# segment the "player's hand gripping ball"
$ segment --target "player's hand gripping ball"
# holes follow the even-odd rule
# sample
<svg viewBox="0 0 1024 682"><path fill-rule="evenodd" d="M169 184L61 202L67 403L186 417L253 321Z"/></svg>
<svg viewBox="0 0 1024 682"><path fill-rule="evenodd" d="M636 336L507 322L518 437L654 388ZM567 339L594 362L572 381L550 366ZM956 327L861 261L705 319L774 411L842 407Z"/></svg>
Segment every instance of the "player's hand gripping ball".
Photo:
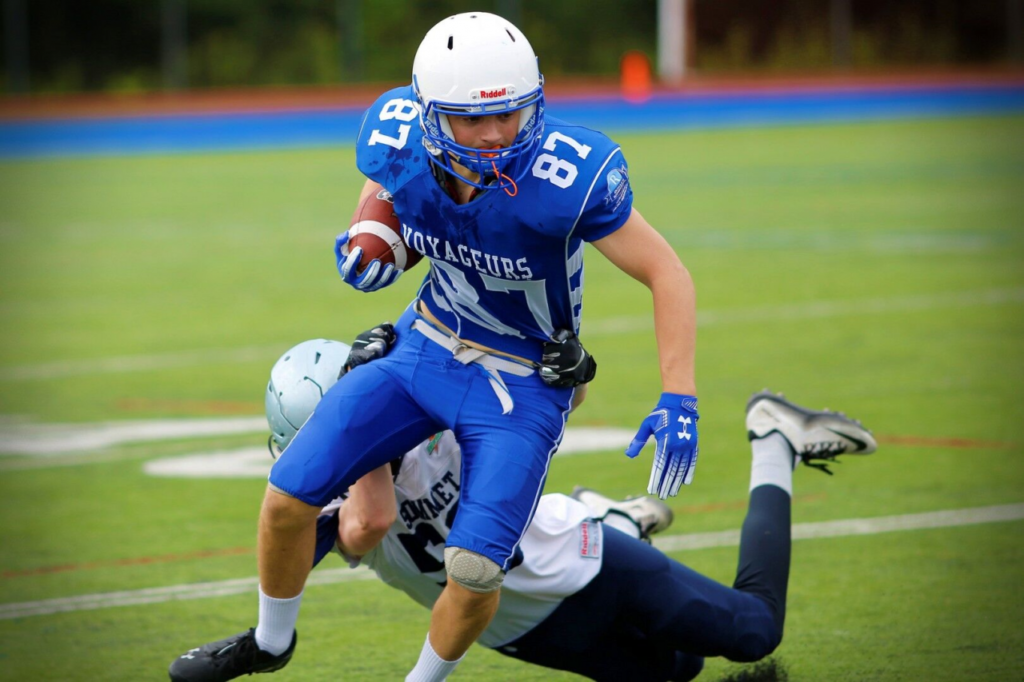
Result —
<svg viewBox="0 0 1024 682"><path fill-rule="evenodd" d="M420 261L423 256L407 246L401 234L401 220L395 215L391 195L378 184L377 191L369 195L357 208L348 231L337 237L335 247L336 260L339 273L344 281L358 290L366 292L374 291L394 283L403 272Z"/></svg>

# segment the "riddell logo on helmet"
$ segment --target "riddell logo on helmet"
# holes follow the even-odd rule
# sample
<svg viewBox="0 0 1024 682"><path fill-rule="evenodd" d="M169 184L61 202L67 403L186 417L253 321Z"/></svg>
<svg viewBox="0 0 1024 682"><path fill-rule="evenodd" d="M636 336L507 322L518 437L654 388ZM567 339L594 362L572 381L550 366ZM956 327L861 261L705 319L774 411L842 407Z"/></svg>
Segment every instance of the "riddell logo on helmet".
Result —
<svg viewBox="0 0 1024 682"><path fill-rule="evenodd" d="M505 87L475 90L470 93L471 100L480 100L493 99L507 97L511 97L515 95L515 88L511 86L503 86Z"/></svg>

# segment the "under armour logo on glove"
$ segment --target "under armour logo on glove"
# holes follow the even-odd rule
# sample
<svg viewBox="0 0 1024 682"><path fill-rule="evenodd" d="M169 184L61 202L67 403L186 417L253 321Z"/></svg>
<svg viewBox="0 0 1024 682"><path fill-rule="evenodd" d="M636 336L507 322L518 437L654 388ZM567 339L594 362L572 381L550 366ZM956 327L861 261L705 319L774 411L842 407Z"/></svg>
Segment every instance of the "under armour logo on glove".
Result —
<svg viewBox="0 0 1024 682"><path fill-rule="evenodd" d="M692 435L688 430L688 426L692 423L692 419L688 417L679 417L678 420L682 425L683 430L676 435L680 438L685 438L686 440L690 440Z"/></svg>
<svg viewBox="0 0 1024 682"><path fill-rule="evenodd" d="M404 270L397 269L392 262L382 266L381 260L374 259L369 262L361 274L356 273L362 258L363 250L360 246L349 251L347 247L350 237L347 231L337 236L334 250L336 258L337 268L343 280L352 287L363 292L372 292L394 283L402 274Z"/></svg>
<svg viewBox="0 0 1024 682"><path fill-rule="evenodd" d="M624 453L630 457L636 457L651 436L655 436L656 448L648 490L648 494L657 494L661 499L677 495L681 485L691 485L698 457L697 410L697 397L670 393L663 393L656 407L642 423L636 435Z"/></svg>

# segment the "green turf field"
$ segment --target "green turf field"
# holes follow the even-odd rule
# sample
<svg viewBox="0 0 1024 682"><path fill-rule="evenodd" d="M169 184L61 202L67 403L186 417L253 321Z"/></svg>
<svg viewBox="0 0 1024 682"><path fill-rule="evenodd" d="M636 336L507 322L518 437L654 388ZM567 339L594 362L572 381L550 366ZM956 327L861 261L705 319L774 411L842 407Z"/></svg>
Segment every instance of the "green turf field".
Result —
<svg viewBox="0 0 1024 682"><path fill-rule="evenodd" d="M701 399L701 460L694 484L672 501L678 518L670 534L738 529L743 517L749 461L741 416L747 395L768 385L812 406L830 406L860 417L883 441L877 456L843 464L832 478L802 468L795 478L794 522L815 522L1024 503L1024 117L1003 117L621 136L639 209L667 237L695 276L699 300L698 382ZM336 277L331 249L334 235L346 227L361 184L350 149L290 152L2 162L0 177L0 435L25 424L258 416L270 364L288 347L309 337L349 338L373 323L398 316L423 273L409 273L393 288L368 296L347 289ZM155 478L142 471L146 460L261 444L262 434L151 441L48 456L0 455L0 680L160 680L175 654L256 624L255 589L235 595L4 618L6 604L255 577L255 523L264 486L260 479ZM786 637L776 654L793 680L1003 680L1024 678L1024 520L799 541L794 547ZM301 646L279 680L399 680L416 660L430 615L405 596L372 580L309 586L299 624ZM571 425L636 427L660 393L648 294L593 252L588 258L583 338L600 362L600 375ZM562 493L581 482L615 496L640 492L648 480L650 450L635 462L612 450L555 460L547 490ZM543 680L572 678L527 666L476 646L452 679ZM724 582L732 581L737 550L721 547L677 552L674 556ZM710 660L701 679L719 680L743 667Z"/></svg>

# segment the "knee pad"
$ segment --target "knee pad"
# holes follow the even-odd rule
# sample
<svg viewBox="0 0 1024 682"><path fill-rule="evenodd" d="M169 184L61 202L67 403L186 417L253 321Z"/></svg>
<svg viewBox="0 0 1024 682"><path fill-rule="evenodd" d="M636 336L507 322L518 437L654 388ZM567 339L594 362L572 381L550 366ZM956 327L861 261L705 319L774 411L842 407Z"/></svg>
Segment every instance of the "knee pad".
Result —
<svg viewBox="0 0 1024 682"><path fill-rule="evenodd" d="M444 553L445 565L448 577L471 592L483 594L495 591L500 588L504 578L504 573L496 563L484 556L472 551L456 547L446 547Z"/></svg>

